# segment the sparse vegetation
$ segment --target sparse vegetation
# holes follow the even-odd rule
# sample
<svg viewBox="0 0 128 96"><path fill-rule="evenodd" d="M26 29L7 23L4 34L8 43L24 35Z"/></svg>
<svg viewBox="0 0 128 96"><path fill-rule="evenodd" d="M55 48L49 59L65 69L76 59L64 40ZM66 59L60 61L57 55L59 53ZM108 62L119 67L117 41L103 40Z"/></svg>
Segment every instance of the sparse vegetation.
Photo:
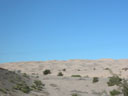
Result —
<svg viewBox="0 0 128 96"><path fill-rule="evenodd" d="M12 80L8 80L12 83L15 83L15 81L11 79Z"/></svg>
<svg viewBox="0 0 128 96"><path fill-rule="evenodd" d="M19 81L17 82L22 81L22 78L16 74L15 79L15 81Z"/></svg>
<svg viewBox="0 0 128 96"><path fill-rule="evenodd" d="M111 96L116 96L120 94L123 94L123 96L128 96L128 81L124 79L122 79L117 76L114 76L110 78L108 84L110 86L118 85L119 86L119 90L114 90L110 91Z"/></svg>
<svg viewBox="0 0 128 96"><path fill-rule="evenodd" d="M81 77L81 75L73 75L70 77Z"/></svg>
<svg viewBox="0 0 128 96"><path fill-rule="evenodd" d="M14 89L19 90L25 93L29 93L31 90L29 86L24 82L19 82L21 83L17 83L15 87L14 88Z"/></svg>
<svg viewBox="0 0 128 96"><path fill-rule="evenodd" d="M99 78L97 77L93 77L93 81L91 82L95 83L99 81Z"/></svg>
<svg viewBox="0 0 128 96"><path fill-rule="evenodd" d="M104 90L100 92L94 91L96 90L92 90L92 92L94 95L95 96L109 96L105 90Z"/></svg>
<svg viewBox="0 0 128 96"><path fill-rule="evenodd" d="M78 94L77 93L73 93L72 96L78 96Z"/></svg>
<svg viewBox="0 0 128 96"><path fill-rule="evenodd" d="M46 94L49 94L49 92L52 93L50 91L53 91L54 89L57 89L57 90L60 89L61 90L61 89L59 85L60 83L65 83L62 85L62 87L68 86L68 84L72 84L73 83L75 88L75 87L79 85L82 87L80 88L81 90L79 90L79 88L78 89L72 89L70 90L70 88L73 88L73 86L70 87L70 86L68 90L70 90L70 91L68 91L69 93L66 93L66 94L69 94L70 96L81 96L82 94L84 95L87 94L90 96L92 95L102 96L103 94L104 96L128 96L128 81L127 81L128 79L126 80L124 79L123 78L128 78L126 77L127 75L126 74L123 74L123 71L121 69L119 71L122 72L121 74L121 76L119 76L119 72L116 72L116 73L118 73L118 75L113 73L113 74L105 74L105 76L103 76L103 78L102 77L100 77L100 74L98 74L99 75L99 77L97 76L97 77L92 77L92 75L88 73L88 70L89 70L89 73L91 71L92 72L94 69L96 72L100 72L97 70L98 68L97 66L96 67L94 66L90 68L90 66L89 67L90 69L87 68L87 70L84 71L84 69L83 68L80 68L78 67L75 69L75 72L74 72L74 69L72 69L70 70L70 69L64 69L64 68L68 68L68 67L63 67L62 69L60 66L59 68L61 68L61 69L56 68L56 71L54 71L55 69L53 69L53 75L52 76L49 76L47 77L47 76L41 77L39 78L39 76L42 76L43 75L43 73L46 75L48 74L51 74L52 70L47 69L46 70L45 69L42 72L43 72L42 75L40 75L40 73L39 72L40 70L37 71L37 72L36 71L33 71L33 73L32 73L34 76L31 75L28 75L26 73L20 73L20 71L18 73L16 72L15 73L10 71L4 71L4 72L2 72L3 70L0 73L1 74L1 78L0 79L1 82L3 82L0 84L2 86L0 87L0 94L4 95L11 94L15 96L15 94L18 96L19 94L23 94L24 95L24 93L28 93L28 94L25 95L31 95L32 93L35 93L35 95L37 95L43 93L43 92L45 93L46 92ZM100 86L100 85L102 86L102 85L105 85L102 87L102 90L99 91L97 91L97 89L96 89L98 86ZM41 82L42 80L44 80L44 82L46 82L47 85L46 90L44 89L45 87L44 87L44 84ZM102 71L104 70L106 73L107 71L109 72L108 70L110 70L109 68L103 67L103 68L106 68L106 71L104 69ZM66 76L62 78L60 78L59 77L58 78L56 76L63 76L63 75L67 75L67 77ZM89 90L83 90L87 88L94 87L93 89L89 89ZM53 82L50 82L46 80L50 80L51 79L53 80ZM106 84L108 84L108 86L113 86L113 87L110 87L109 88L106 86ZM108 78L105 77L111 75L111 77ZM81 72L80 71L78 72L77 69L80 69L81 70ZM69 81L69 83L66 83L66 80L68 80ZM49 89L47 89L48 88L50 87L50 88L53 88L49 90ZM70 73L71 74L70 77L68 77ZM37 80L39 78L39 79L42 79L41 81L40 80ZM123 70L127 70L127 68L126 69L123 69ZM108 80L107 83L106 83L106 80ZM69 74L68 74L68 70L69 70ZM79 82L79 84L75 82ZM118 85L118 86L114 86L114 85ZM74 74L71 74L72 73L74 72ZM112 71L115 69L112 69ZM64 72L64 71L67 71L67 72ZM83 74L85 72L86 74ZM55 76L55 73L56 73L56 76ZM89 75L89 76L86 76L86 75ZM123 78L120 78L120 77L123 77ZM84 82L84 85L83 85L83 82ZM26 71L27 73L28 71ZM31 73L30 71L29 73ZM98 84L97 82L99 82ZM38 94L36 94L37 92ZM43 70L40 68L40 69ZM89 78L86 78L89 77Z"/></svg>
<svg viewBox="0 0 128 96"><path fill-rule="evenodd" d="M128 83L125 79L122 84L122 92L124 96L128 96Z"/></svg>
<svg viewBox="0 0 128 96"><path fill-rule="evenodd" d="M128 69L128 68L123 68L121 69L127 71Z"/></svg>
<svg viewBox="0 0 128 96"><path fill-rule="evenodd" d="M32 90L35 91L41 91L44 85L41 81L36 79L36 78L31 77L25 73L18 73L14 71L9 71L5 69L0 69L0 77L1 75L0 82L1 80L0 84L0 96L2 95L3 96L5 95L3 94L8 94L10 96L10 94L14 96L16 96L15 93L22 94L22 92L27 94L29 94ZM34 85L35 87L35 89L30 86ZM19 96L21 95L16 95ZM21 92L19 92L20 90ZM36 81L33 81L34 80Z"/></svg>
<svg viewBox="0 0 128 96"><path fill-rule="evenodd" d="M43 71L43 74L46 75L51 74L51 71L48 69L47 69Z"/></svg>
<svg viewBox="0 0 128 96"><path fill-rule="evenodd" d="M35 90L41 91L43 87L44 86L46 86L39 80L35 80L33 85L32 86L31 85L32 89L37 89Z"/></svg>
<svg viewBox="0 0 128 96"><path fill-rule="evenodd" d="M118 76L117 75L115 76L109 77L109 81L107 82L108 86L112 86L121 84L122 79Z"/></svg>
<svg viewBox="0 0 128 96"><path fill-rule="evenodd" d="M29 75L25 73L23 73L23 75L25 78L29 78Z"/></svg>
<svg viewBox="0 0 128 96"><path fill-rule="evenodd" d="M116 96L120 94L121 94L121 92L117 90L113 89L115 90L110 91L110 95L112 96Z"/></svg>
<svg viewBox="0 0 128 96"><path fill-rule="evenodd" d="M21 70L17 70L17 73L21 73Z"/></svg>
<svg viewBox="0 0 128 96"><path fill-rule="evenodd" d="M63 73L61 72L59 72L57 76L63 76Z"/></svg>
<svg viewBox="0 0 128 96"><path fill-rule="evenodd" d="M64 71L66 71L65 67L63 70Z"/></svg>
<svg viewBox="0 0 128 96"><path fill-rule="evenodd" d="M7 94L7 91L5 89L1 88L0 87L0 92Z"/></svg>
<svg viewBox="0 0 128 96"><path fill-rule="evenodd" d="M103 70L110 70L110 68L106 68Z"/></svg>

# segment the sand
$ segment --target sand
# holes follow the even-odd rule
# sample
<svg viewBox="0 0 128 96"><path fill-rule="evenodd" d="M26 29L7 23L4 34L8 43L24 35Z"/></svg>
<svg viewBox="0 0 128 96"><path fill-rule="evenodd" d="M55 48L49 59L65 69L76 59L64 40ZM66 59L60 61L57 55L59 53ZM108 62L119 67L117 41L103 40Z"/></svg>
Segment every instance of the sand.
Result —
<svg viewBox="0 0 128 96"><path fill-rule="evenodd" d="M45 88L46 92L48 93L47 96L71 96L76 93L79 95L77 96L110 96L110 94L109 92L114 89L117 89L117 86L113 86L111 87L107 85L108 79L108 77L112 76L115 74L116 74L122 78L127 78L128 76L128 59L112 60L114 59L101 59L97 60L75 60L59 61L55 60L49 61L24 62L20 62L8 63L0 64L0 67L3 68L7 69L11 71L16 71L20 70L22 73L26 73L32 76L36 76L38 75L40 80L46 85ZM45 70L48 69L51 71L51 74L45 75L43 73L44 69ZM92 82L94 76L99 78L99 82L95 83ZM40 93L30 96L45 96ZM58 76L56 75L60 72L64 73L63 74L63 76ZM79 75L82 77L70 77L73 75ZM122 94L118 96L123 96ZM65 68L65 72L64 70Z"/></svg>

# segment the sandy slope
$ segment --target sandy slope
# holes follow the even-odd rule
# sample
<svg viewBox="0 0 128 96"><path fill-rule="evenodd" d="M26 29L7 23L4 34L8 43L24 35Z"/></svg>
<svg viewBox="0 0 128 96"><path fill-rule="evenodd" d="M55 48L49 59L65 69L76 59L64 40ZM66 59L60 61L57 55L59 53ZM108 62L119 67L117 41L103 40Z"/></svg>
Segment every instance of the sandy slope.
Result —
<svg viewBox="0 0 128 96"><path fill-rule="evenodd" d="M40 80L46 84L46 89L49 94L49 96L70 96L74 93L76 93L80 95L81 96L110 96L109 93L110 90L118 88L116 86L110 87L107 86L108 77L114 75L112 74L117 74L122 77L127 79L128 75L128 70L127 72L128 64L128 60L126 59L119 60L107 59L101 59L99 60L74 60L60 61L52 60L54 61L49 61L31 62L20 62L10 63L0 64L0 67L10 70L14 70L13 71L17 70L21 70L22 73L27 73L31 75L38 75ZM43 75L43 71L46 69L50 69L51 70L51 74L46 76ZM92 78L94 77L98 77L100 78L98 83L92 83ZM63 77L59 77L57 76L58 72L62 72L64 75ZM83 77L76 77L78 78L72 77L70 76L73 75L80 75ZM66 69L66 71L63 71L63 69Z"/></svg>
<svg viewBox="0 0 128 96"><path fill-rule="evenodd" d="M87 76L92 77L96 76L101 77L106 77L111 76L111 73L107 70L104 69L109 68L113 73L121 75L123 77L128 77L128 71L122 69L127 68L128 68L128 61L127 59L121 60L105 59L101 59L99 60L76 60L60 61L55 61L57 60L49 61L32 62L22 62L10 63L0 64L0 67L2 67L6 69L13 70L21 70L23 72L30 74L35 73L42 74L42 72L46 69L50 69L52 73L51 75L55 75L56 76L60 70L61 72L65 67L66 71L62 73L64 73L64 76L71 76L73 74L79 74L83 76Z"/></svg>
<svg viewBox="0 0 128 96"><path fill-rule="evenodd" d="M41 96L47 96L48 93L44 91L46 90L44 89L40 91L36 92L36 90L33 90L31 91L27 94L20 90L15 89L15 88L19 88L20 87L16 87L19 83L20 85L23 84L25 86L27 83L27 86L31 86L35 83L32 83L36 80L37 80L39 79L30 76L28 77L25 76L21 73L17 73L13 71L10 71L6 69L0 68L0 96L38 96L36 95ZM25 90L25 87L24 88Z"/></svg>

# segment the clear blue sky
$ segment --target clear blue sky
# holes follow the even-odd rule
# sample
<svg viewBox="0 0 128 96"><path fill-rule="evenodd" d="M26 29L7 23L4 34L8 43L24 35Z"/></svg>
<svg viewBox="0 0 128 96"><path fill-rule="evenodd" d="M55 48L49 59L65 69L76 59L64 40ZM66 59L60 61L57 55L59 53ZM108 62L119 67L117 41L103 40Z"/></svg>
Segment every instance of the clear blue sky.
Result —
<svg viewBox="0 0 128 96"><path fill-rule="evenodd" d="M56 60L79 59L89 59L110 58L117 59L124 58L128 58L128 0L0 0L0 62L8 62L25 61Z"/></svg>

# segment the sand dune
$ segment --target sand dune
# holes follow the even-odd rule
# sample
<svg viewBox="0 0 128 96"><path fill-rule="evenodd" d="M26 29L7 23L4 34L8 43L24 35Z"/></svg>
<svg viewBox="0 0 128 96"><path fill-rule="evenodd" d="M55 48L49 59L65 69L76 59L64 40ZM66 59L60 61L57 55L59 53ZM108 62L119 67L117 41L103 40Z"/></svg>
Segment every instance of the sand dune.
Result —
<svg viewBox="0 0 128 96"><path fill-rule="evenodd" d="M24 73L32 74L33 73L42 74L43 70L48 69L50 69L52 73L51 75L55 75L56 76L58 72L64 70L62 69L66 69L66 72L64 72L64 76L71 76L73 74L79 74L83 76L87 76L92 77L96 76L101 77L107 77L111 76L111 73L107 70L104 69L109 68L113 73L121 75L123 77L128 77L128 71L123 70L123 69L128 68L128 59L115 60L111 59L100 59L98 60L75 60L59 61L54 60L50 61L46 61L30 62L20 62L10 63L0 64L0 67L10 70L14 71L16 70L20 70ZM81 71L78 71L79 70Z"/></svg>
<svg viewBox="0 0 128 96"><path fill-rule="evenodd" d="M20 70L22 74L23 73L26 73L30 75L31 76L39 76L39 79L46 84L45 89L47 93L48 96L71 96L76 93L79 95L77 96L110 96L109 92L113 89L115 89L118 87L116 86L109 87L107 84L108 80L108 77L112 76L115 74L119 75L122 78L127 78L128 76L128 59L122 59L118 60L108 59L90 60L78 60L80 59L76 60L58 61L57 60L47 61L29 62L20 62L8 63L0 64L0 67L6 69L7 69L10 71L16 71ZM93 83L92 81L94 76L99 78L99 82L97 83ZM51 74L45 75L42 73L47 69L51 70ZM46 96L41 94L31 95L32 96ZM57 76L59 72L62 72L63 76ZM79 75L82 77L70 77L73 75ZM123 96L121 93L119 96ZM27 96L25 95L20 95L23 96ZM0 95L3 96L5 95Z"/></svg>

